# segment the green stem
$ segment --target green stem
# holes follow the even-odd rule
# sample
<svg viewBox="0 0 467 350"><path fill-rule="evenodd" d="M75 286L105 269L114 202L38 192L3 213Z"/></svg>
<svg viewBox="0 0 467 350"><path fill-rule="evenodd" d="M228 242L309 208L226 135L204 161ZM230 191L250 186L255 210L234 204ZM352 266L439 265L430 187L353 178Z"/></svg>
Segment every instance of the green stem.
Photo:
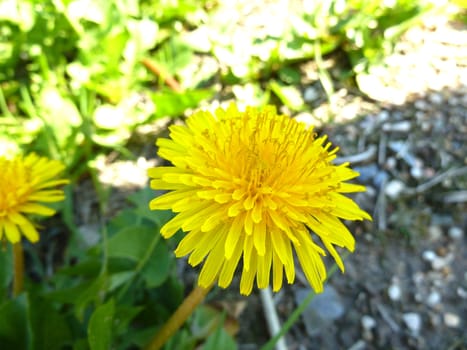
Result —
<svg viewBox="0 0 467 350"><path fill-rule="evenodd" d="M198 305L202 302L209 291L213 287L205 288L198 286L187 296L175 312L156 334L145 349L148 350L159 350L169 339L184 323L193 312Z"/></svg>
<svg viewBox="0 0 467 350"><path fill-rule="evenodd" d="M312 289L302 302L293 312L283 325L280 331L264 345L262 346L260 350L272 350L275 346L279 339L284 336L295 323L308 306L313 299L316 294ZM329 270L327 280L335 273L337 269L337 265L335 263Z"/></svg>
<svg viewBox="0 0 467 350"><path fill-rule="evenodd" d="M5 117L13 118L13 114L10 111L7 104L2 88L0 86L0 110Z"/></svg>
<svg viewBox="0 0 467 350"><path fill-rule="evenodd" d="M130 287L135 276L139 275L140 271L142 270L149 260L155 248L161 237L160 235L156 234L150 244L149 247L145 253L145 254L136 267L132 278L129 279L119 292L117 299L121 299L124 296L128 289Z"/></svg>

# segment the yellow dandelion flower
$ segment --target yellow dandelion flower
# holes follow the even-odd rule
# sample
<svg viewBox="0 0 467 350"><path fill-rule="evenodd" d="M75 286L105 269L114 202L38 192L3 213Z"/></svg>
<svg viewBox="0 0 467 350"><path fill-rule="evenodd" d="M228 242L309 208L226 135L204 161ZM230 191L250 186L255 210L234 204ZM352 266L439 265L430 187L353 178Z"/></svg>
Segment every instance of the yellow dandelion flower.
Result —
<svg viewBox="0 0 467 350"><path fill-rule="evenodd" d="M42 202L56 202L64 199L64 194L62 190L50 189L56 186L68 183L68 180L55 178L63 171L64 165L58 161L48 159L34 154L30 154L24 157L20 155L12 160L0 155L0 240L6 239L12 243L18 243L23 235L32 242L37 242L39 238L39 234L31 221L27 216L29 214L35 214L45 216L50 216L54 214L54 210L39 203Z"/></svg>
<svg viewBox="0 0 467 350"><path fill-rule="evenodd" d="M342 271L344 266L335 246L354 250L354 237L339 219L354 220L372 219L369 215L343 193L364 191L366 187L344 182L358 176L347 164L333 165L332 161L336 156L337 148L332 149L325 136L319 137L302 123L283 115L277 115L275 109L269 106L262 109L248 108L241 113L233 103L227 110L218 109L214 115L204 111L193 113L185 125L170 126L170 139L160 138L157 142L159 156L171 162L173 166L162 166L148 170L152 188L168 192L152 200L149 207L153 210L170 209L178 214L161 228L162 237L169 238L181 228L186 234L175 251L177 258L190 254L188 262L194 267L204 261L198 284L207 288L217 280L219 287L229 286L241 257L243 264L239 291L246 296L251 293L255 277L258 288L269 286L271 271L274 291L281 289L284 271L288 283L293 283L295 274L293 249L308 281L316 292L322 292L326 273L322 257L326 252L315 240L319 238L322 246L328 250Z"/></svg>

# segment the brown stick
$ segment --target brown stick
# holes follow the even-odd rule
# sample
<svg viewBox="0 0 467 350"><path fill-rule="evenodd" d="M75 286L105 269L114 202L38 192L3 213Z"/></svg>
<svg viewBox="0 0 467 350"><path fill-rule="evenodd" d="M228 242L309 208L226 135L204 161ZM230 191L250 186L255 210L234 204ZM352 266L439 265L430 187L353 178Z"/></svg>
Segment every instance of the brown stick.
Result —
<svg viewBox="0 0 467 350"><path fill-rule="evenodd" d="M164 82L169 87L176 92L180 93L184 91L183 90L179 83L159 65L157 63L150 60L146 58L145 58L143 59L142 60L142 64L149 70L157 76L161 78Z"/></svg>

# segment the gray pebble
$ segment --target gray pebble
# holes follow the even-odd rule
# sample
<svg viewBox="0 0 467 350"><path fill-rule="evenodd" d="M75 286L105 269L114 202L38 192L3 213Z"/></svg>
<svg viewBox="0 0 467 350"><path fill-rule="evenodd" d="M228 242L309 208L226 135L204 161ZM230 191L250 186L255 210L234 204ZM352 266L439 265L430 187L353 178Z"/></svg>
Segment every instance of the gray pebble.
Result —
<svg viewBox="0 0 467 350"><path fill-rule="evenodd" d="M448 233L449 237L455 240L459 240L462 239L464 233L462 229L459 227L454 226L449 228Z"/></svg>
<svg viewBox="0 0 467 350"><path fill-rule="evenodd" d="M433 306L438 305L441 301L441 294L436 291L432 291L428 296L426 301L428 305Z"/></svg>
<svg viewBox="0 0 467 350"><path fill-rule="evenodd" d="M405 184L402 181L398 180L390 180L392 181L388 182L385 188L385 194L392 199L396 199L402 192L405 188Z"/></svg>
<svg viewBox="0 0 467 350"><path fill-rule="evenodd" d="M408 313L403 314L403 320L408 329L415 335L417 335L420 331L422 325L422 321L421 317L418 313L410 312Z"/></svg>
<svg viewBox="0 0 467 350"><path fill-rule="evenodd" d="M423 252L422 255L423 260L430 262L431 262L437 258L437 257L436 253L430 250L427 250Z"/></svg>
<svg viewBox="0 0 467 350"><path fill-rule="evenodd" d="M364 315L363 317L362 315L361 321L362 327L366 330L370 330L376 327L376 322L374 318L368 315Z"/></svg>
<svg viewBox="0 0 467 350"><path fill-rule="evenodd" d="M460 325L461 321L459 316L453 313L448 312L443 315L444 322L447 327L454 328L458 328Z"/></svg>
<svg viewBox="0 0 467 350"><path fill-rule="evenodd" d="M398 284L393 284L389 286L388 290L388 294L389 298L393 301L397 301L401 299L401 293L402 295L401 289Z"/></svg>

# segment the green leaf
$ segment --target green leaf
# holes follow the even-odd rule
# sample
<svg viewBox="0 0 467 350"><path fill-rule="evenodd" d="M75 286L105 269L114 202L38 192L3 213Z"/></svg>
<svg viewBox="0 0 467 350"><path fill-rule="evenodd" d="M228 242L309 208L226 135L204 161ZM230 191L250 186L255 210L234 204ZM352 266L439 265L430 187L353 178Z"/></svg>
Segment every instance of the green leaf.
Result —
<svg viewBox="0 0 467 350"><path fill-rule="evenodd" d="M141 218L147 219L155 224L159 227L161 227L173 217L173 212L169 210L160 210L154 211L149 209L149 202L157 196L157 192L148 187L132 194L127 199L132 203L138 207L131 211L133 215L132 220L133 224L135 219L135 213Z"/></svg>
<svg viewBox="0 0 467 350"><path fill-rule="evenodd" d="M216 331L208 338L202 350L216 350L220 349L225 350L236 350L237 346L235 342L232 338L222 327L218 327Z"/></svg>
<svg viewBox="0 0 467 350"><path fill-rule="evenodd" d="M139 261L146 251L154 238L154 235L160 235L154 228L150 228L140 225L135 226L125 227L109 239L108 246L108 251L109 257L122 257L131 259L137 261Z"/></svg>
<svg viewBox="0 0 467 350"><path fill-rule="evenodd" d="M287 66L286 66L279 69L278 74L280 78L284 83L289 84L300 84L301 76L301 74L298 69Z"/></svg>
<svg viewBox="0 0 467 350"><path fill-rule="evenodd" d="M59 273L62 275L72 276L76 276L88 278L96 278L101 271L102 267L102 257L87 257L80 262L74 265L60 269ZM136 263L125 258L110 258L108 261L108 265L107 269L110 274L118 273L134 269Z"/></svg>
<svg viewBox="0 0 467 350"><path fill-rule="evenodd" d="M129 332L128 331L130 322L144 309L144 306L133 307L122 305L117 305L115 312L114 319L114 325L113 332L114 336L120 334L127 338Z"/></svg>
<svg viewBox="0 0 467 350"><path fill-rule="evenodd" d="M110 278L109 291L113 291L114 290L131 279L135 276L135 272L133 271L127 271L123 272L117 273L110 275Z"/></svg>
<svg viewBox="0 0 467 350"><path fill-rule="evenodd" d="M113 299L108 302L100 306L95 310L90 319L88 327L88 335L89 343L91 350L107 350L111 348L111 341L113 321L115 312L115 304Z"/></svg>
<svg viewBox="0 0 467 350"><path fill-rule="evenodd" d="M65 319L53 306L49 301L38 297L30 296L29 300L30 308L30 322L33 335L33 350L58 350L62 349L66 343L71 341L71 331ZM44 315L46 315L46 321L44 321Z"/></svg>
<svg viewBox="0 0 467 350"><path fill-rule="evenodd" d="M1 249L0 252L0 291L1 291L9 285L11 281L13 275L12 270L13 272L13 263L11 253L11 246L12 245L8 244L6 249Z"/></svg>
<svg viewBox="0 0 467 350"><path fill-rule="evenodd" d="M142 276L146 283L146 288L152 288L156 287L160 285L166 280L169 275L173 260L165 242L158 242L158 243L151 257L148 262L145 266L142 272Z"/></svg>
<svg viewBox="0 0 467 350"><path fill-rule="evenodd" d="M27 312L28 308L28 302L25 294L22 295L12 300L10 300L0 305L0 343L3 349L29 349L30 341L30 332L28 328Z"/></svg>
<svg viewBox="0 0 467 350"><path fill-rule="evenodd" d="M179 93L168 90L152 93L152 99L156 106L155 118L160 118L165 116L176 117L181 116L186 109L198 106L201 101L212 97L215 91L211 89L198 89L200 90L187 91L183 93Z"/></svg>
<svg viewBox="0 0 467 350"><path fill-rule="evenodd" d="M84 313L86 308L90 303L98 301L102 296L102 292L107 291L108 276L102 275L95 280L83 282L71 288L56 290L46 294L47 298L63 303L70 303L74 305L77 317L81 320L84 318Z"/></svg>
<svg viewBox="0 0 467 350"><path fill-rule="evenodd" d="M181 329L183 330L178 331L175 336L171 337L164 346L164 350L178 350L180 349L189 350L197 348L196 345L197 340L185 329ZM220 349L225 350L222 348L217 348L220 350Z"/></svg>
<svg viewBox="0 0 467 350"><path fill-rule="evenodd" d="M296 111L300 110L304 108L304 101L299 90L294 86L286 86L279 83L275 81L271 81L269 85L270 89L274 92L281 101L283 103L292 110Z"/></svg>

